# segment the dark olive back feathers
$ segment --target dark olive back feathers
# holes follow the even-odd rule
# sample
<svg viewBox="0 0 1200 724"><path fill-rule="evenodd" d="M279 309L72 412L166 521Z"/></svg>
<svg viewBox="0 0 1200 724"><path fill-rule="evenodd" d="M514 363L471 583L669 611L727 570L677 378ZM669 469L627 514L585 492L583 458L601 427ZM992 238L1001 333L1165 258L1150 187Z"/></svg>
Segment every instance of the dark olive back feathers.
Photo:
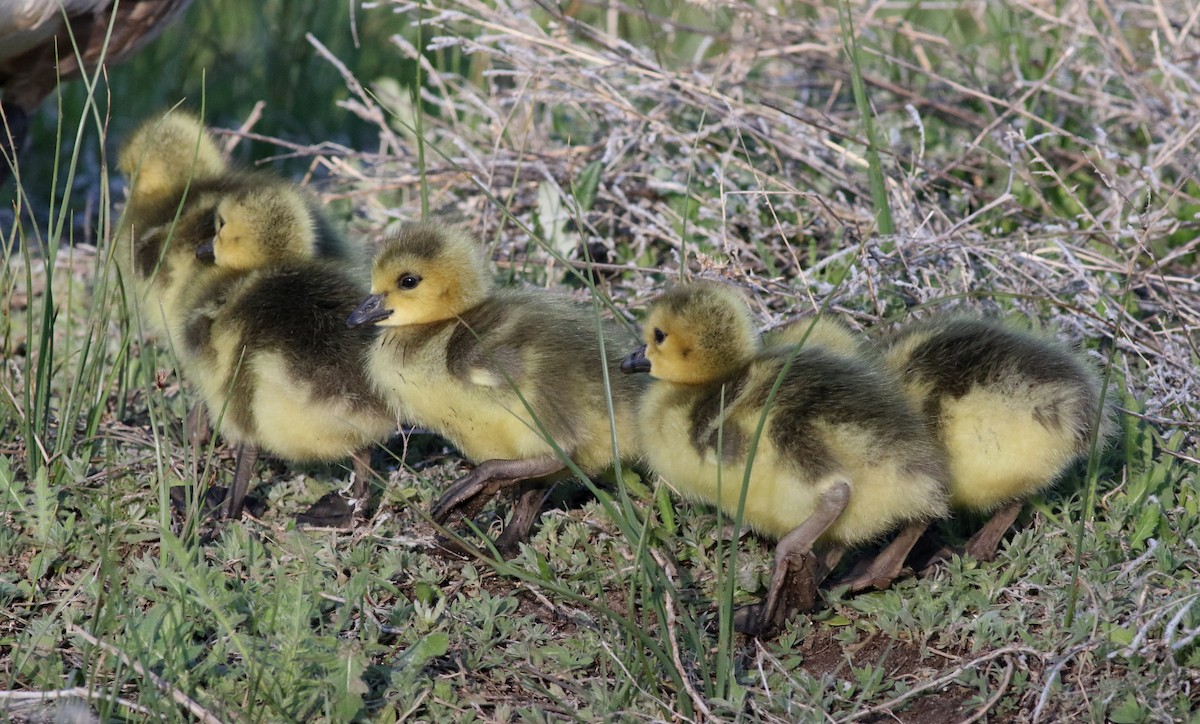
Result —
<svg viewBox="0 0 1200 724"><path fill-rule="evenodd" d="M698 453L715 452L720 428L722 456L727 464L744 458L755 429L739 429L728 421L721 427L720 408L731 411L736 408L760 411L766 406L775 380L784 375L770 406L770 420L764 434L786 458L815 478L830 472L838 465L837 453L826 446L817 425L852 425L862 428L879 446L901 452L909 469L918 469L940 480L948 477L928 423L908 404L889 378L864 361L842 356L817 347L767 349L724 381L707 385L698 390L682 388L680 394L692 396L691 419L691 443Z"/></svg>
<svg viewBox="0 0 1200 724"><path fill-rule="evenodd" d="M934 441L925 421L905 400L889 379L864 362L834 354L819 347L799 349L779 388L774 404L777 411L769 431L773 444L811 472L818 475L829 471L834 463L831 453L820 444L814 426L818 423L839 425L850 424L868 431L877 444L890 449L908 448L913 460L928 460L936 468L941 458L933 453ZM782 370L788 357L794 350L781 350L773 355L775 368ZM765 386L757 390L756 404L765 404L770 388Z"/></svg>
<svg viewBox="0 0 1200 724"><path fill-rule="evenodd" d="M633 404L647 380L620 373L621 351L628 346L629 336L612 323L604 323L605 347L603 355L590 308L538 292L505 288L455 319L430 326L454 326L446 347L446 369L453 376L466 382L474 369L482 369L498 380L509 395L507 381L536 380L540 383L520 392L551 436L563 442L575 439L579 422L572 413L578 409L603 409L603 367L607 366L614 404Z"/></svg>
<svg viewBox="0 0 1200 724"><path fill-rule="evenodd" d="M306 196L305 205L309 212L313 222L313 229L316 241L316 256L325 259L354 259L354 254L344 235L319 208L314 201Z"/></svg>
<svg viewBox="0 0 1200 724"><path fill-rule="evenodd" d="M1029 386L1051 385L1071 393L1069 410L1060 396L1049 396L1033 412L1042 422L1061 429L1074 429L1086 441L1092 422L1099 417L1099 386L1096 374L1082 359L1058 342L1014 330L997 321L966 317L934 320L912 324L880 343L886 348L899 343L912 334L932 334L912 349L900 374L907 379L929 383L938 392L926 401L926 413L936 420L942 400L960 398L975 386L1003 388L1018 383Z"/></svg>
<svg viewBox="0 0 1200 724"><path fill-rule="evenodd" d="M223 330L236 330L239 339L235 345L242 369L261 353L279 354L293 373L310 384L314 395L324 399L341 399L376 409L386 415L386 406L377 397L361 363L376 336L371 328L346 326L345 320L365 295L365 289L342 271L339 263L319 261L296 261L273 266L253 277L246 287L239 286L240 275L226 275L210 284L203 296L211 301L212 312L200 307L189 319L183 335L192 355L211 358L211 326L219 323ZM252 427L252 375L238 374L234 381L229 413L245 428Z"/></svg>

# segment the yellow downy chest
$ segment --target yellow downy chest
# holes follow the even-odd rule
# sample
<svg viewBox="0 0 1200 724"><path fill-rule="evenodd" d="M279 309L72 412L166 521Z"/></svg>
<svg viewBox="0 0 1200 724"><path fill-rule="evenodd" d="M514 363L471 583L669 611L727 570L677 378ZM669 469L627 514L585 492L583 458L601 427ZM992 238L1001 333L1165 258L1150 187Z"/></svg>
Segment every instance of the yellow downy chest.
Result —
<svg viewBox="0 0 1200 724"><path fill-rule="evenodd" d="M761 533L778 539L807 519L815 509L821 491L800 481L794 475L782 474L779 456L766 435L759 440L748 482L745 478L749 444L758 420L739 419L736 414L725 420L721 432L721 458L717 453L716 444L702 445L697 439L691 406L672 403L662 385L656 383L648 393L639 416L643 453L647 461L682 498L719 506L730 518L735 515L746 486L743 521Z"/></svg>
<svg viewBox="0 0 1200 724"><path fill-rule="evenodd" d="M466 456L474 461L526 458L552 454L552 448L546 443L525 406L516 394L507 389L474 384L451 374L445 362L446 341L452 331L452 327L419 344L406 343L401 335L384 333L373 349L369 365L370 375L379 393L399 416L410 423L427 428L447 438Z"/></svg>

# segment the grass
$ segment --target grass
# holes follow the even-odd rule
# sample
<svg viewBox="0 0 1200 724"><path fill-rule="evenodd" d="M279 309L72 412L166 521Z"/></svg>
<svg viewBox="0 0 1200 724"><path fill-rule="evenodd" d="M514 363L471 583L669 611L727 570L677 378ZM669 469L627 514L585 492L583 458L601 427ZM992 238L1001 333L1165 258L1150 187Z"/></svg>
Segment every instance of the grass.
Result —
<svg viewBox="0 0 1200 724"><path fill-rule="evenodd" d="M471 0L423 8L391 0L354 11L361 45L353 47L345 3L300 10L280 2L249 21L230 3L198 3L180 28L88 93L78 84L64 91L61 116L41 115L10 213L0 220L8 262L0 274L0 712L34 721L62 710L83 719L320 720L704 719L882 721L1042 720L1193 721L1200 701L1198 360L1196 118L1197 30L1189 4L1052 6L1015 0L976 7L897 3L546 5L515 13ZM354 532L297 530L290 517L347 477L342 469L260 465L265 517L210 528L170 517L166 488L231 473L227 449L193 460L180 423L192 397L167 346L143 338L107 255L116 218L104 152L145 115L185 95L198 106L203 69L209 119L236 129L262 99L270 110L234 153L244 161L277 153L283 171L314 182L332 210L369 241L395 220L430 213L458 217L494 244L500 273L517 282L572 288L586 300L582 271L621 314L636 313L661 285L685 272L730 279L756 290L755 311L765 328L823 305L872 330L932 309L967 308L1028 317L1111 363L1111 394L1122 410L1117 441L1030 505L994 564L958 559L938 574L853 598L837 590L772 642L728 636L728 610L764 595L772 551L708 509L670 502L664 487L627 471L622 484L587 495L557 490L530 546L511 562L438 556L425 510L466 463L419 432L379 474L380 510ZM973 521L945 523L945 536L961 541ZM271 84L300 67L305 83ZM878 233L887 208L895 233Z"/></svg>

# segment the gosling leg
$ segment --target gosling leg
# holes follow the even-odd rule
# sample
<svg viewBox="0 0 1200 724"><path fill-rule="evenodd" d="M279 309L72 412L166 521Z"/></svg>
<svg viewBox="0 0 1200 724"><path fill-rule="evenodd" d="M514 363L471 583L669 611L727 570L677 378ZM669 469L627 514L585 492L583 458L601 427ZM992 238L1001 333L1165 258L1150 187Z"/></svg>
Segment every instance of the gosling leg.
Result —
<svg viewBox="0 0 1200 724"><path fill-rule="evenodd" d="M921 575L929 575L937 565L950 558L957 552L969 554L979 561L989 561L995 558L997 548L1004 535L1023 509L1024 501L1016 499L997 510L984 526L971 537L962 551L957 551L949 546L942 547L930 556L921 570Z"/></svg>
<svg viewBox="0 0 1200 724"><path fill-rule="evenodd" d="M355 452L352 456L354 480L349 491L349 496L354 499L365 502L370 492L370 478L372 474L371 461L371 448L364 448Z"/></svg>
<svg viewBox="0 0 1200 724"><path fill-rule="evenodd" d="M367 447L359 450L352 454L353 468L353 482L345 495L340 491L332 491L324 495L307 509L296 515L295 519L298 525L326 528L353 528L355 519L361 515L369 502L371 467L371 448Z"/></svg>
<svg viewBox="0 0 1200 724"><path fill-rule="evenodd" d="M816 557L816 567L814 570L816 580L818 584L822 583L837 566L846 552L846 548L839 545L825 547L819 551L815 551Z"/></svg>
<svg viewBox="0 0 1200 724"><path fill-rule="evenodd" d="M259 452L257 447L243 444L238 449L236 456L235 475L233 484L228 493L227 500L226 517L236 519L241 517L248 488L250 477Z"/></svg>
<svg viewBox="0 0 1200 724"><path fill-rule="evenodd" d="M185 434L191 445L194 460L200 461L202 449L211 441L211 430L203 402L196 402L189 410L185 419Z"/></svg>
<svg viewBox="0 0 1200 724"><path fill-rule="evenodd" d="M850 573L837 581L833 585L848 585L851 592L857 592L872 588L879 590L885 589L902 573L907 556L928 526L928 522L914 522L905 526L887 546L872 558L860 561Z"/></svg>
<svg viewBox="0 0 1200 724"><path fill-rule="evenodd" d="M849 482L839 481L823 494L817 508L810 517L783 537L777 544L772 579L765 602L759 606L750 606L735 614L734 627L741 632L760 637L766 636L777 630L796 613L814 608L815 604L819 561L812 554L813 545L837 519L848 505L850 498Z"/></svg>
<svg viewBox="0 0 1200 724"><path fill-rule="evenodd" d="M497 550L506 558L514 556L519 550L519 544L528 540L531 528L539 516L545 492L539 480L529 480L521 482L514 499L510 520L495 542Z"/></svg>
<svg viewBox="0 0 1200 724"><path fill-rule="evenodd" d="M987 523L968 540L965 551L977 560L982 561L989 561L995 558L998 545L1009 528L1013 524L1024 506L1024 500L1015 500L998 509Z"/></svg>
<svg viewBox="0 0 1200 724"><path fill-rule="evenodd" d="M444 524L454 512L459 511L463 517L471 517L502 489L528 479L541 477L560 471L567 466L556 455L518 460L489 460L480 464L470 473L451 485L432 507L431 517L440 524Z"/></svg>
<svg viewBox="0 0 1200 724"><path fill-rule="evenodd" d="M198 480L204 467L201 463L204 447L210 442L212 431L202 402L195 402L185 417L185 434L192 452L191 463L194 475ZM216 485L202 486L203 492L202 498L197 502L201 517L218 516L225 506L227 498L227 489ZM180 485L171 487L169 494L173 508L185 514L188 508L189 485Z"/></svg>

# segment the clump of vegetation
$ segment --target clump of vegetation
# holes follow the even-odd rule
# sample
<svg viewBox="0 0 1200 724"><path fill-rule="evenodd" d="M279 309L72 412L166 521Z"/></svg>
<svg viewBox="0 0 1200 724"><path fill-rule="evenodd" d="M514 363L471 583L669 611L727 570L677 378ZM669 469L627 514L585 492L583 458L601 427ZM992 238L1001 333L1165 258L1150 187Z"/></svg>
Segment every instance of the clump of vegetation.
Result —
<svg viewBox="0 0 1200 724"><path fill-rule="evenodd" d="M795 3L518 6L465 0L434 5L386 0L354 8L355 47L345 4L284 22L289 56L272 53L265 23L233 49L245 78L215 72L221 52L237 35L219 12L196 4L185 23L90 93L79 85L65 92L60 122L33 128L41 135L1 226L8 262L0 273L0 679L0 712L40 720L68 701L80 717L331 719L749 718L771 720L1186 720L1200 704L1198 360L1200 185L1195 173L1200 37L1191 5L1175 0L1148 5L1001 3L955 6ZM231 464L220 443L195 460L181 424L193 394L181 385L168 340L145 339L108 254L119 207L105 154L145 115L184 96L218 123L246 157L288 156L283 170L313 181L333 211L369 242L395 221L436 214L457 219L488 240L511 283L574 287L581 300L596 291L623 317L679 276L721 277L755 290L755 314L764 328L824 307L871 331L935 310L968 309L1025 317L1081 345L1103 369L1121 414L1119 438L1031 504L994 564L958 558L936 574L863 595L824 591L821 609L761 643L731 634L729 611L764 595L770 549L708 509L670 502L664 487L631 474L584 497L564 487L513 560L439 553L427 508L466 466L420 430L400 440L375 484L384 497L370 521L350 532L297 529L291 518L345 477L341 471L274 465L256 484L270 504L266 516L214 527L172 517L166 491ZM315 90L290 99L271 89L285 70ZM970 523L949 522L943 535L959 542Z"/></svg>

